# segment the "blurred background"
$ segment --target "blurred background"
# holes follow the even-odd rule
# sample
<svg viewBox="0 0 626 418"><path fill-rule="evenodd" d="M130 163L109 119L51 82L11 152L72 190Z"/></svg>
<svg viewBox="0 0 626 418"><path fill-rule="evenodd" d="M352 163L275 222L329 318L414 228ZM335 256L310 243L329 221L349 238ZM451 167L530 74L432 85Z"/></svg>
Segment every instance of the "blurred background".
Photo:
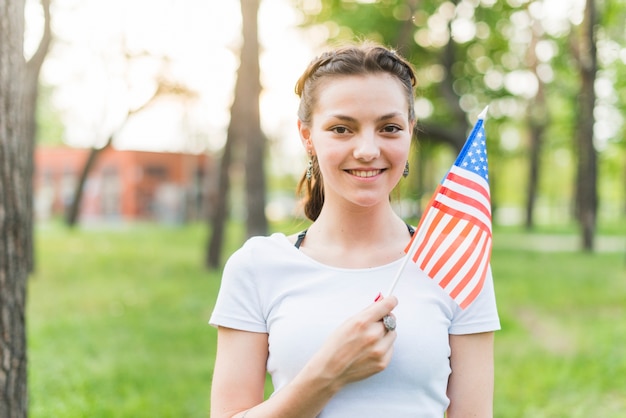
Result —
<svg viewBox="0 0 626 418"><path fill-rule="evenodd" d="M26 334L28 338L28 407L34 417L72 417L207 416L216 331L206 324L215 299L224 259L248 237L278 231L293 233L307 227L294 189L307 164L296 130L295 82L308 63L329 45L368 38L394 48L412 62L418 74L416 108L418 128L411 156L411 173L392 198L401 217L416 223L426 202L460 150L479 112L489 105L486 124L494 230L493 269L503 328L496 336L496 417L621 417L625 414L626 358L626 210L626 2L599 0L243 0L239 1L163 0L13 0L23 43L23 145L19 152L2 160L23 162L25 212L22 222L25 273L12 276L22 281L29 275Z"/></svg>

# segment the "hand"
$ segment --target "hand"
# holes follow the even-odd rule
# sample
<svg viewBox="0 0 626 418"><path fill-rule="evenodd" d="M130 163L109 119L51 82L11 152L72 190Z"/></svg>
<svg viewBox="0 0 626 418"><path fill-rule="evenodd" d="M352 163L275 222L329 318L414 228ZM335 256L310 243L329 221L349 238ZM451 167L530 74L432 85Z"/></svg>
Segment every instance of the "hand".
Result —
<svg viewBox="0 0 626 418"><path fill-rule="evenodd" d="M387 331L381 320L386 315L390 314L398 302L394 295L384 299L380 299L362 311L347 320L332 333L320 350L314 357L311 366L316 367L323 376L341 387L348 383L364 379L385 369L391 360L396 333L395 331Z"/></svg>

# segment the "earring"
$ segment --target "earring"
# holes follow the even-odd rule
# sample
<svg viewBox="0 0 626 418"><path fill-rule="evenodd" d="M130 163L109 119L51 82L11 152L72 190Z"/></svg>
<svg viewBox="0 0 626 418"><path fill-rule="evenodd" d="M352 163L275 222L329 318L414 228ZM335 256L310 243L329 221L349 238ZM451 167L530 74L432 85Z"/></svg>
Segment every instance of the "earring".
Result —
<svg viewBox="0 0 626 418"><path fill-rule="evenodd" d="M310 154L307 166L306 175L306 180L310 182L312 178L313 166L313 162L312 157Z"/></svg>
<svg viewBox="0 0 626 418"><path fill-rule="evenodd" d="M407 160L405 166L402 176L403 175L404 179L405 178L409 175L409 163Z"/></svg>

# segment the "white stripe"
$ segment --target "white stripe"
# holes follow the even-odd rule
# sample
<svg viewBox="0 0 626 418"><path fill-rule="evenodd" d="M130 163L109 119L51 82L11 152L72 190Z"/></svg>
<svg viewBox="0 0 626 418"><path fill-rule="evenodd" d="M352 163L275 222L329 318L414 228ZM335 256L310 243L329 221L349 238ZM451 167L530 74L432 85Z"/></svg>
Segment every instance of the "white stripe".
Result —
<svg viewBox="0 0 626 418"><path fill-rule="evenodd" d="M479 251L474 250L470 255L465 263L454 278L451 280L445 288L446 292L450 294L468 273L469 271L476 262L480 255ZM481 235L478 243L477 244L476 248L480 248L488 235L481 230Z"/></svg>
<svg viewBox="0 0 626 418"><path fill-rule="evenodd" d="M451 208L467 214L473 216L483 223L489 228L491 224L491 219L484 213L473 206L458 201L447 196L439 193L435 200Z"/></svg>
<svg viewBox="0 0 626 418"><path fill-rule="evenodd" d="M433 219L439 210L431 206L427 208L427 212L423 215L424 219L421 223L420 227L415 233L414 243L417 244L413 246L412 251L416 251L421 245L421 243L425 240L425 236L430 224L432 224ZM411 254L411 259L413 259L414 254ZM417 264L417 259L415 261Z"/></svg>
<svg viewBox="0 0 626 418"><path fill-rule="evenodd" d="M480 281L484 274L486 274L486 271L489 265L490 254L491 250L491 240L489 239L482 259L480 262L480 266L475 277L471 280L465 288L459 293L455 299L459 304L459 305L463 303L475 288L480 285Z"/></svg>
<svg viewBox="0 0 626 418"><path fill-rule="evenodd" d="M426 265L423 270L429 272L443 255L447 249L453 245L455 239L459 236L463 229L468 223L466 220L460 220L454 228L448 233ZM449 215L446 215L449 219L447 223L452 219Z"/></svg>
<svg viewBox="0 0 626 418"><path fill-rule="evenodd" d="M444 215L437 225L429 238L426 242L424 249L416 261L417 265L421 266L427 254L429 249L434 245L434 243L445 227L450 221L453 218L449 215L444 213ZM420 237L421 241L425 239L425 234L429 229L435 214L440 211L435 208L431 208L429 211L433 212L433 215L428 218L430 218L428 224L424 223L422 226L422 233Z"/></svg>
<svg viewBox="0 0 626 418"><path fill-rule="evenodd" d="M481 176L472 171L463 168L458 166L453 165L449 171L462 177L464 177L476 183L489 192L489 183Z"/></svg>
<svg viewBox="0 0 626 418"><path fill-rule="evenodd" d="M460 244L435 276L433 279L440 283L455 265L461 258L465 252L472 243L477 235L481 231L478 227L473 227L470 231L467 237Z"/></svg>
<svg viewBox="0 0 626 418"><path fill-rule="evenodd" d="M475 200L481 205L490 213L491 211L491 205L489 197L489 190L487 189L484 191L487 193L487 197L481 193L458 182L447 179L442 183L442 186L447 188L462 195L466 196ZM479 184L482 188L484 186Z"/></svg>

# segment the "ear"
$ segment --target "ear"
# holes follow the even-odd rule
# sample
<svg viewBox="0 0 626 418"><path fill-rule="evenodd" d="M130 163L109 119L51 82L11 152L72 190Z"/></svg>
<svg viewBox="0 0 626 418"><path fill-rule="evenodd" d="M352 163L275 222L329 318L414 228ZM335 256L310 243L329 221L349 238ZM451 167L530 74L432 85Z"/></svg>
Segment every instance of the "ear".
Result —
<svg viewBox="0 0 626 418"><path fill-rule="evenodd" d="M313 153L313 145L311 139L311 131L309 127L304 123L298 119L297 125L301 141L305 149L309 153Z"/></svg>

